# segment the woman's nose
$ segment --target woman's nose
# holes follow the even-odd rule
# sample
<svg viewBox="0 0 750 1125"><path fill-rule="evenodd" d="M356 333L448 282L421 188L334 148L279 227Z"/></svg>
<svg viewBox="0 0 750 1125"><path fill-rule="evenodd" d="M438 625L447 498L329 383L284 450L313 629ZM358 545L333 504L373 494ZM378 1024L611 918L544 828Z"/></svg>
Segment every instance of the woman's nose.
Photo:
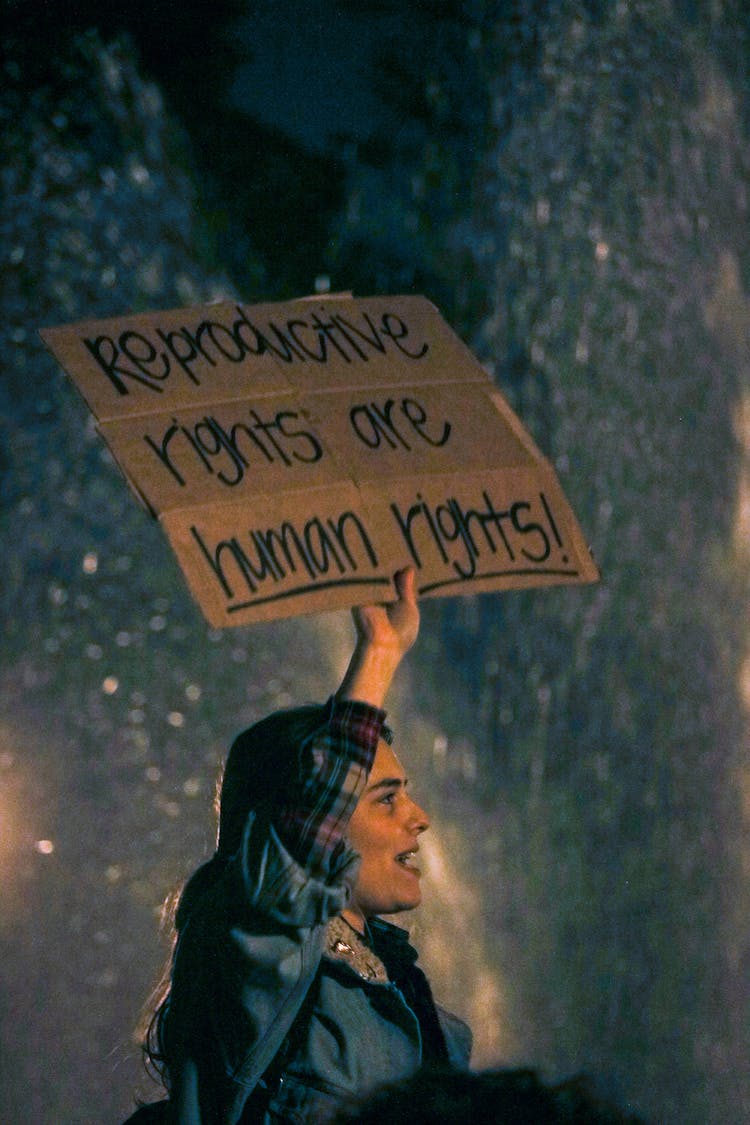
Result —
<svg viewBox="0 0 750 1125"><path fill-rule="evenodd" d="M411 804L409 820L409 825L411 829L417 833L425 832L430 826L429 818L424 810L415 802L411 799Z"/></svg>

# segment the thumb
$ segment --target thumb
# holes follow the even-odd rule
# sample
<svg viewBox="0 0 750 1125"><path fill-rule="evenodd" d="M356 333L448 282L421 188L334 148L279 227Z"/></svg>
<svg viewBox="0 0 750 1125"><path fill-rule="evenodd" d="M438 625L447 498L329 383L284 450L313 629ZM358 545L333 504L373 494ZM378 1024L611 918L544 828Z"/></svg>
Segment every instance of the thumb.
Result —
<svg viewBox="0 0 750 1125"><path fill-rule="evenodd" d="M414 567L410 566L396 572L394 576L394 583L399 599L412 602L416 600L416 591L415 587L416 579L416 573Z"/></svg>

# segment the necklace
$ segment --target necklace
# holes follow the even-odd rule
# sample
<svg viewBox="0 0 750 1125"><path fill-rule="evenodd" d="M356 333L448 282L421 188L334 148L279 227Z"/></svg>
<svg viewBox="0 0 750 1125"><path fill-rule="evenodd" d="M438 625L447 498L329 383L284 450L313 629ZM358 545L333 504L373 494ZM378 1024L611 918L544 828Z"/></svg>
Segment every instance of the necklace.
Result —
<svg viewBox="0 0 750 1125"><path fill-rule="evenodd" d="M344 914L339 915L349 928L360 940L364 940L371 949L374 949L373 937L366 918L362 918L364 930L360 932L348 919Z"/></svg>
<svg viewBox="0 0 750 1125"><path fill-rule="evenodd" d="M325 956L333 960L346 962L362 979L373 982L387 983L389 979L385 966L373 949L367 943L364 936L342 914L330 919L328 924Z"/></svg>

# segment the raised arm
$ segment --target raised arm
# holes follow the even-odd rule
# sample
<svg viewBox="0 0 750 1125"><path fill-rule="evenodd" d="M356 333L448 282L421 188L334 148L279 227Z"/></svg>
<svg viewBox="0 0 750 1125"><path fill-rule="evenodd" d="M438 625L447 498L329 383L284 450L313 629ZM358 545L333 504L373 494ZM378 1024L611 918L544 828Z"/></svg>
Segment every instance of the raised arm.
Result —
<svg viewBox="0 0 750 1125"><path fill-rule="evenodd" d="M416 599L414 570L410 567L396 573L394 580L398 597L393 602L354 608L353 614L356 630L356 643L349 665L337 693L337 698L345 700L358 700L379 708L383 706L387 693L399 664L416 640L419 628L419 610Z"/></svg>
<svg viewBox="0 0 750 1125"><path fill-rule="evenodd" d="M385 714L382 706L394 675L403 657L413 644L418 634L419 612L415 595L415 574L411 568L397 572L394 579L398 599L391 603L356 608L353 612L356 630L355 647L343 680L331 703L331 709L326 723L302 749L298 774L278 815L277 823L284 842L297 862L318 873L329 872L340 854L348 822L366 782L384 726Z"/></svg>

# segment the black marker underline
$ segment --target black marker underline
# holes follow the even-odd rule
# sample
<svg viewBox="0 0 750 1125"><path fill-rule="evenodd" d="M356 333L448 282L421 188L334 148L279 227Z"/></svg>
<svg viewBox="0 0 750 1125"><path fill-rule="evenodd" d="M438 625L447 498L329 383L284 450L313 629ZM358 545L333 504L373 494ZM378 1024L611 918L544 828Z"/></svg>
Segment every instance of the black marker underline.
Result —
<svg viewBox="0 0 750 1125"><path fill-rule="evenodd" d="M579 577L579 571L570 569L536 568L512 569L512 568L474 575L470 578L454 578L432 583L418 587L418 593L422 594L450 586L461 585L474 581L510 576L545 576L568 577Z"/></svg>
<svg viewBox="0 0 750 1125"><path fill-rule="evenodd" d="M359 585L367 585L390 586L390 578L353 578L351 579L332 580L322 583L298 587L284 592L262 598L252 599L227 607L227 613L233 613L248 608L305 594L332 588Z"/></svg>

